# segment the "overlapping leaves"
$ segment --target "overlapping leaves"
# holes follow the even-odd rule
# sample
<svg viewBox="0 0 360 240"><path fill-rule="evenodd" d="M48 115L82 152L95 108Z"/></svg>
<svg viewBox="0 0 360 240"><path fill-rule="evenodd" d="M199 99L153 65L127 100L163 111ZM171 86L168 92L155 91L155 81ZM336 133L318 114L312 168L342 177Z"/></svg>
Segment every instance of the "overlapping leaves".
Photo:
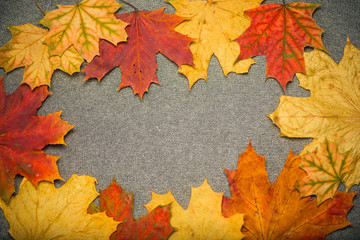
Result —
<svg viewBox="0 0 360 240"><path fill-rule="evenodd" d="M215 193L207 182L206 179L200 187L191 189L191 198L187 209L185 210L177 203L170 191L167 194L161 195L152 192L152 199L145 207L151 212L155 207L170 204L171 217L170 224L177 230L170 236L170 240L179 239L242 239L243 235L240 230L243 224L243 214L235 214L228 218L222 217L221 210L222 193Z"/></svg>
<svg viewBox="0 0 360 240"><path fill-rule="evenodd" d="M162 9L154 11L137 11L114 16L120 5L114 0L85 0L79 3L48 12L41 22L49 31L29 24L10 27L13 39L0 48L0 64L7 72L21 66L25 67L23 82L31 86L21 85L14 94L6 96L0 79L0 181L0 205L11 226L10 233L15 239L51 238L102 239L147 239L186 239L190 238L209 239L241 239L245 235L248 239L315 238L323 239L329 233L349 225L345 217L352 205L353 193L340 193L335 190L342 180L348 188L360 181L359 114L359 78L360 52L348 41L343 59L338 66L325 54L318 50L305 54L306 69L304 69L303 48L308 45L325 50L321 40L322 31L310 16L318 5L299 3L264 5L251 10L263 0L240 0L210 1L168 0L180 16L164 14ZM71 74L79 69L83 59L90 62L85 69L86 79L93 77L100 79L115 66L121 66L122 77L119 89L130 85L141 98L152 82L159 83L156 74L156 53L161 52L180 66L179 70L187 76L191 86L200 78L207 79L207 68L212 54L217 56L225 74L246 72L254 62L250 59L234 61L260 54L268 56L267 77L276 77L284 88L296 72L307 73L298 75L302 86L311 91L311 98L282 97L279 108L270 116L282 130L282 134L293 137L315 137L314 141L305 148L301 158L290 153L283 170L273 185L268 182L264 159L257 155L251 146L239 158L239 164L235 171L226 170L232 194L230 199L212 191L206 181L199 188L192 188L192 196L188 207L185 211L175 200L171 193L160 195L153 193L153 200L146 206L151 213L136 220L132 216L133 198L114 181L107 189L101 192L99 208L89 205L98 194L93 187L95 179L73 175L63 187L56 189L52 183L55 179L61 179L56 166L57 157L47 155L41 150L48 144L64 144L63 136L73 127L60 119L60 112L44 116L36 116L36 111L49 93L44 85L50 86L50 79L55 69L60 69ZM14 188L14 177L17 173L25 176L17 195L11 198ZM240 47L233 41L249 26L249 20L244 14L244 10L252 20L250 27L237 41ZM306 195L317 195L317 204ZM127 24L128 42L122 43L126 38L125 28Z"/></svg>
<svg viewBox="0 0 360 240"><path fill-rule="evenodd" d="M347 189L353 185L360 183L360 83L360 50L349 42L345 45L344 56L338 65L324 52L316 50L310 53L305 53L306 74L297 74L301 86L306 89L310 90L312 96L303 98L286 96L280 96L280 103L277 109L269 116L273 121L281 130L281 136L296 137L311 137L315 139L305 147L303 153L312 152L323 144L326 139L337 144L339 149L340 153L345 154L348 150L353 158L350 168L351 172L344 180Z"/></svg>
<svg viewBox="0 0 360 240"><path fill-rule="evenodd" d="M299 192L295 187L297 180L305 175L304 171L298 167L301 159L290 152L282 171L273 185L270 184L265 168L265 158L256 154L250 144L245 153L240 155L237 169L233 171L225 170L230 184L231 198L223 197L222 212L225 217L229 217L239 213L245 214L244 225L242 232L246 235L246 239L307 239L324 239L326 235L334 231L345 227L351 224L346 219L346 215L353 205L352 200L356 193L348 193L336 192L333 200L329 200L317 207L316 200L314 200L309 197L301 198Z"/></svg>
<svg viewBox="0 0 360 240"><path fill-rule="evenodd" d="M176 26L175 30L194 39L194 42L189 46L193 55L194 66L184 65L180 67L179 71L185 75L189 80L190 88L198 79L207 79L207 70L211 56L215 55L218 59L226 76L229 72L243 73L247 72L250 66L255 62L251 59L244 60L234 63L240 52L239 45L232 41L247 29L250 23L249 19L243 15L244 11L258 6L263 0L231 0L217 1L211 0L207 1L197 0L193 1L189 0L166 0L176 8L176 14L189 19Z"/></svg>
<svg viewBox="0 0 360 240"><path fill-rule="evenodd" d="M42 43L49 34L48 30L43 29L30 24L24 24L26 25L8 27L12 35L12 39L6 44L0 48L0 67L3 67L7 73L8 72L16 68L24 66L25 68L23 79L21 83L26 83L33 89L38 86L45 85L50 86L51 77L55 69L59 69L70 74L80 71L80 66L83 61L82 58L73 46L69 48L60 56L50 56L48 52L48 46Z"/></svg>
<svg viewBox="0 0 360 240"><path fill-rule="evenodd" d="M172 233L173 229L170 225L169 221L170 215L169 206L159 206L153 210L147 215L135 220L132 213L133 207L133 194L125 192L117 182L114 180L105 190L101 191L100 190L99 205L98 209L93 203L88 210L93 213L98 212L106 212L107 216L111 217L116 221L122 222L118 226L116 231L111 235L110 239L114 240L117 239L125 239L129 240L136 239L166 239Z"/></svg>

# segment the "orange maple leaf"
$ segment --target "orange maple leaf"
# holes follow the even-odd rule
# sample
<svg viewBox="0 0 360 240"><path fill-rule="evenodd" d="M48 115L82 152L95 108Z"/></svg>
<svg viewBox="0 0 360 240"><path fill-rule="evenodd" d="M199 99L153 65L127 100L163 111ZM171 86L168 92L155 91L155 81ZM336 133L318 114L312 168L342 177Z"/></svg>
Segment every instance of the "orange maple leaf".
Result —
<svg viewBox="0 0 360 240"><path fill-rule="evenodd" d="M269 240L274 239L324 239L326 235L334 231L345 227L352 224L346 220L347 213L353 205L352 200L356 193L344 193L337 191L332 200L328 200L324 202L318 207L316 201L309 197L301 198L298 190L294 187L298 180L305 175L305 171L298 167L301 158L290 152L282 171L273 185L270 184L265 168L265 158L258 155L254 150L250 144L245 153L239 155L239 161L236 171L225 170L230 184L231 198L223 198L222 210L225 217L229 217L237 213L245 213L244 226L242 232L246 235L245 239L265 239Z"/></svg>
<svg viewBox="0 0 360 240"><path fill-rule="evenodd" d="M174 31L174 27L186 19L185 18L173 15L163 13L164 8L153 11L135 11L115 16L130 24L126 29L128 36L128 41L120 43L116 47L106 41L100 41L100 56L93 59L84 69L86 76L85 81L90 78L96 78L100 80L104 75L116 66L120 66L121 70L121 81L119 89L129 86L133 88L135 94L139 94L141 100L143 95L148 89L151 82L159 83L156 74L157 65L156 62L156 55L159 51L172 60L178 65L188 64L192 64L192 54L189 48L192 39Z"/></svg>
<svg viewBox="0 0 360 240"><path fill-rule="evenodd" d="M65 144L64 140L64 136L73 126L68 124L60 118L61 111L44 116L37 116L36 111L49 94L46 86L36 88L33 92L28 85L24 84L20 85L16 91L6 97L3 80L5 79L1 76L0 81L0 197L7 203L14 191L14 177L18 174L24 176L37 186L39 181L45 180L53 182L56 179L62 179L59 174L56 163L59 157L47 155L41 150L48 144Z"/></svg>
<svg viewBox="0 0 360 240"><path fill-rule="evenodd" d="M111 217L116 221L122 222L118 226L116 231L110 237L111 240L120 239L161 239L167 239L169 235L173 232L173 228L170 225L170 214L169 205L165 206L159 206L153 210L147 215L135 220L133 216L133 193L128 193L122 189L120 185L114 180L104 191L100 191L99 202L99 206L98 208L92 203L87 211L91 213L102 212L106 212L107 216Z"/></svg>
<svg viewBox="0 0 360 240"><path fill-rule="evenodd" d="M245 12L252 20L249 28L236 40L239 44L241 50L238 59L244 59L262 54L266 55L267 61L266 78L272 77L277 79L285 91L287 82L292 81L294 74L298 72L305 73L305 67L303 54L305 46L311 46L326 51L321 39L323 31L315 22L312 17L312 14L319 5L304 3L289 3L284 5L274 4L263 5Z"/></svg>

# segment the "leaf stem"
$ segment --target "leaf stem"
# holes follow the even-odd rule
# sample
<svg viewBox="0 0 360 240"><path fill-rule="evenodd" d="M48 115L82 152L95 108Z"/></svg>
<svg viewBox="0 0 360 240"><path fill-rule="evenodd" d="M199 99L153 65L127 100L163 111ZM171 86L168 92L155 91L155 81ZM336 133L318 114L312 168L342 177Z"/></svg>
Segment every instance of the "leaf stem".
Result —
<svg viewBox="0 0 360 240"><path fill-rule="evenodd" d="M119 1L131 7L136 11L138 11L138 9L133 5L125 0L121 0Z"/></svg>
<svg viewBox="0 0 360 240"><path fill-rule="evenodd" d="M46 14L43 9L42 9L37 1L38 0L34 0L38 7L45 16Z"/></svg>

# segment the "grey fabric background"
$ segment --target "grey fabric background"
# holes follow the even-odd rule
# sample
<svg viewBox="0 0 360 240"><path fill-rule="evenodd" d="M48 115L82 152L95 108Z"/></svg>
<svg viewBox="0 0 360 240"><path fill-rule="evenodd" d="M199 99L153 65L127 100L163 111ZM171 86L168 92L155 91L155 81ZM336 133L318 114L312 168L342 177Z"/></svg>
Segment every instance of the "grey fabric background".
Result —
<svg viewBox="0 0 360 240"><path fill-rule="evenodd" d="M236 169L239 154L244 152L250 140L258 154L266 156L266 167L272 184L281 170L291 148L297 154L312 139L300 139L278 138L280 131L265 115L273 112L278 105L280 96L285 93L275 79L265 80L265 56L260 56L253 58L258 64L252 66L248 74L231 74L225 77L217 59L213 56L209 66L207 83L203 80L198 81L189 92L187 78L177 72L178 66L159 53L157 57L158 68L157 75L161 85L152 84L141 102L138 96L134 96L131 87L117 92L121 77L118 67L112 71L100 82L93 80L83 83L84 73L77 73L71 76L60 71L55 72L52 79L51 94L37 113L42 116L63 109L62 118L76 127L65 137L68 146L52 146L45 149L46 153L61 156L58 165L61 176L67 180L72 174L89 175L98 179L97 189L105 189L114 176L126 191L134 193L134 213L136 218L146 214L146 210L142 205L148 203L151 198L150 189L160 194L171 190L178 202L186 209L190 196L191 186L197 187L207 178L214 191L223 192L226 196L230 196L229 187L223 169ZM314 14L314 19L325 31L322 38L333 59L338 63L341 59L347 36L360 49L360 0L312 0L307 2L323 4ZM11 39L7 26L31 23L36 25L43 15L32 0L0 0L0 46ZM352 226L329 235L329 239L360 239L360 202L357 196L354 201L355 205L350 212L347 219L352 222ZM166 6L166 13L174 13L174 8L160 0L149 1L139 0L130 1L141 10L153 10ZM23 67L5 75L5 87L8 94L14 91L22 79ZM74 4L76 0L38 0L44 10L54 10L57 4ZM294 81L287 86L287 94L293 96L309 96L309 92L299 87L295 76ZM0 210L0 239L12 239L7 232L9 226ZM130 7L124 5L118 13L132 11ZM264 4L281 1L272 1L264 0ZM15 182L19 184L21 178L17 177ZM359 190L359 187L353 187L351 191ZM1 68L0 75L5 72ZM59 181L58 186L64 184Z"/></svg>

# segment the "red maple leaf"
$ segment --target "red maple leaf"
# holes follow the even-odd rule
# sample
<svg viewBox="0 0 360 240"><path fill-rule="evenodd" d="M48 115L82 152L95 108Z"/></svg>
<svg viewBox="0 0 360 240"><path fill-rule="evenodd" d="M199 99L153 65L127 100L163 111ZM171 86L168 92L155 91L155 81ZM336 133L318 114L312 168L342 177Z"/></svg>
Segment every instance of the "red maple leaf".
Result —
<svg viewBox="0 0 360 240"><path fill-rule="evenodd" d="M14 177L18 174L24 176L37 186L38 182L44 180L53 182L56 179L62 179L59 174L56 163L59 157L47 155L41 150L48 144L65 144L64 140L64 136L73 126L68 124L60 118L61 111L44 116L36 116L37 110L49 94L46 86L36 88L33 92L27 84L21 84L15 92L7 96L4 87L4 78L0 76L0 195L3 200L8 202L14 191Z"/></svg>
<svg viewBox="0 0 360 240"><path fill-rule="evenodd" d="M88 213L102 212L106 211L107 216L112 217L116 221L121 221L117 228L117 231L112 234L110 240L123 239L133 240L138 239L166 239L173 232L173 228L170 225L170 214L169 205L157 207L147 215L135 220L132 213L133 209L133 197L132 193L128 193L122 189L120 185L115 180L104 190L100 191L99 201L99 205L98 209L94 204L89 205Z"/></svg>
<svg viewBox="0 0 360 240"><path fill-rule="evenodd" d="M141 100L143 95L148 89L151 82L158 83L156 72L157 67L156 60L156 54L160 52L179 65L188 64L192 65L192 54L188 47L192 39L174 31L173 28L186 19L175 15L171 15L163 13L164 8L153 11L135 11L115 16L130 24L126 29L128 36L128 42L122 42L115 46L104 40L100 40L100 56L96 56L89 64L87 64L84 70L86 74L85 81L91 78L96 78L99 80L108 72L116 66L120 66L121 72L121 81L119 89L129 86L133 88L135 94L139 94Z"/></svg>
<svg viewBox="0 0 360 240"><path fill-rule="evenodd" d="M311 46L326 51L321 39L323 31L315 22L312 17L312 14L319 5L304 3L291 3L283 5L274 3L274 4L263 5L245 12L251 19L251 25L236 41L239 43L241 51L238 59L245 59L259 55L266 55L267 61L266 78L272 77L277 79L285 91L287 82L292 81L294 74L298 72L305 73L304 57L303 54L305 46Z"/></svg>

